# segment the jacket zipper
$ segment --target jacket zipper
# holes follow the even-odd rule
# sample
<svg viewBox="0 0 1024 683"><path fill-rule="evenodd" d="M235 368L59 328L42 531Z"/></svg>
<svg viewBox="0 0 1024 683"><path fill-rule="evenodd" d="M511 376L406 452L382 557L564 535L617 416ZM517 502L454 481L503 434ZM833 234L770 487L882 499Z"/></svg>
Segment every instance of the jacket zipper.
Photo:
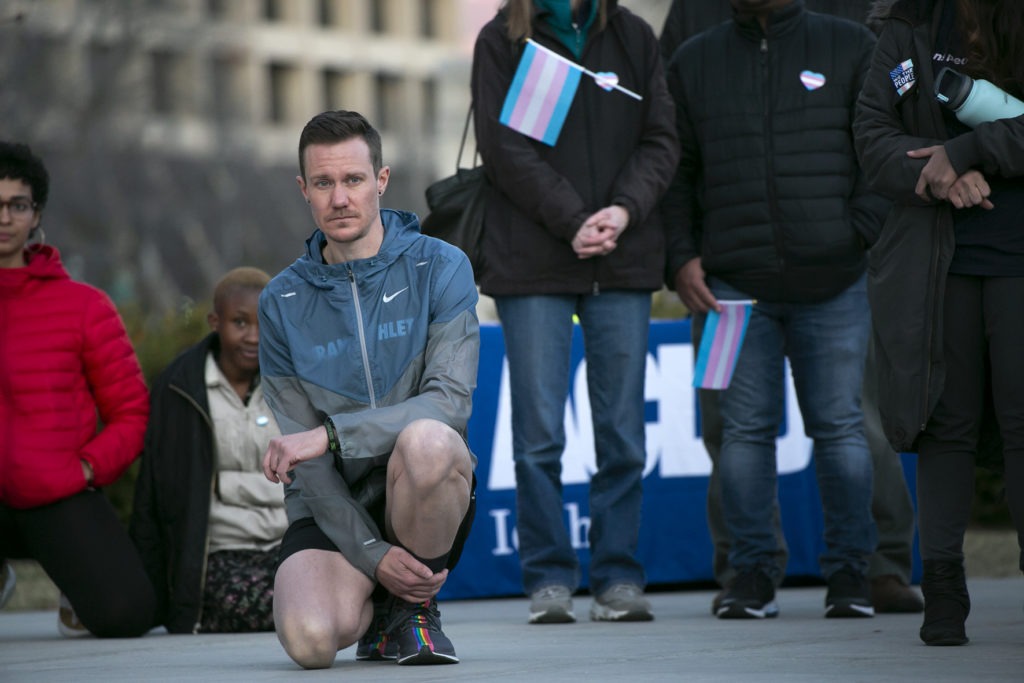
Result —
<svg viewBox="0 0 1024 683"><path fill-rule="evenodd" d="M203 611L203 597L206 582L210 540L209 535L209 510L207 510L207 522L205 526L203 558L200 578L198 611L192 631L193 635L199 633ZM170 385L171 389L179 394L198 411L208 425L212 438L213 432L213 425L210 417L189 394L175 385ZM217 464L217 452L216 441L214 437L211 452L213 459L211 463L210 494L209 499L211 505L215 491Z"/></svg>
<svg viewBox="0 0 1024 683"><path fill-rule="evenodd" d="M358 289L354 273L350 267L348 270L348 277L355 307L361 354L367 386L370 403L370 408L376 408L375 394L373 386L372 375L368 357L368 352L363 323L363 319Z"/></svg>
<svg viewBox="0 0 1024 683"><path fill-rule="evenodd" d="M784 281L783 275L786 265L783 244L777 218L778 212L773 163L774 157L772 106L771 77L768 53L768 41L767 36L763 36L760 42L760 51L763 94L763 127L765 138L765 153L766 188L770 217L777 255L780 277Z"/></svg>

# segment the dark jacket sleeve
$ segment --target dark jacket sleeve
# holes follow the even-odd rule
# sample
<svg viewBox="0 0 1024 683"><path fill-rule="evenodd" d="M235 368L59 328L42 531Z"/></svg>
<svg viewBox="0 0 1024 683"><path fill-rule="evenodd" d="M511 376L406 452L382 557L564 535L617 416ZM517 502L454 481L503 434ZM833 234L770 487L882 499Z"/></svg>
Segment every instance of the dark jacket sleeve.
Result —
<svg viewBox="0 0 1024 683"><path fill-rule="evenodd" d="M1024 173L1024 115L1009 119L1003 119L981 124L971 131L945 142L945 149L952 165L959 175L972 168L978 168L986 176L1000 176L1004 178L1021 177Z"/></svg>
<svg viewBox="0 0 1024 683"><path fill-rule="evenodd" d="M490 182L527 216L555 236L570 242L590 213L573 185L538 155L527 137L500 123L499 119L504 100L516 70L521 49L510 42L504 32L504 21L494 20L482 29L475 44L471 80L475 129L478 148Z"/></svg>
<svg viewBox="0 0 1024 683"><path fill-rule="evenodd" d="M891 206L891 202L870 188L863 169L858 166L854 187L850 202L850 213L853 226L869 248L877 241L887 214ZM863 38L859 48L857 72L861 76L854 81L855 89L850 101L856 102L857 96L863 89L864 82L869 71L876 42L874 36L865 28L861 33ZM855 117L856 107L850 107L851 126Z"/></svg>
<svg viewBox="0 0 1024 683"><path fill-rule="evenodd" d="M900 107L900 97L889 75L890 70L909 56L902 48L911 44L910 27L899 22L889 21L883 30L872 58L869 72L858 99L853 127L855 144L862 170L868 179L873 190L901 204L922 206L932 203L920 199L915 193L915 187L926 161L908 158L907 151L942 144L944 140L907 134ZM915 88L926 87L925 79L920 76ZM913 96L909 91L903 97Z"/></svg>
<svg viewBox="0 0 1024 683"><path fill-rule="evenodd" d="M674 288L674 278L679 269L687 262L701 255L701 227L698 200L698 190L701 180L702 161L696 131L691 120L684 81L685 70L684 63L688 57L677 52L668 67L667 79L669 91L675 103L675 117L680 153L679 161L668 190L664 195L661 203L662 219L666 235L667 262L666 267L666 282L670 288Z"/></svg>
<svg viewBox="0 0 1024 683"><path fill-rule="evenodd" d="M162 374L154 384L151 394L151 416L145 436L144 450L140 460L140 469L135 484L132 513L129 526L129 532L142 560L145 570L153 585L157 600L155 624L165 623L169 601L169 584L167 551L169 539L164 538L160 520L158 496L159 487L156 478L157 468L154 463L163 441L162 431L163 421L158 418L164 413L163 400L167 387L166 377Z"/></svg>
<svg viewBox="0 0 1024 683"><path fill-rule="evenodd" d="M645 108L646 115L639 141L619 172L612 189L612 203L622 205L629 211L631 224L644 220L657 206L666 189L678 164L679 150L674 117L674 105L666 84L664 67L658 53L658 46L652 30L647 24L639 24L644 40L632 43L645 51L641 62L647 66L647 80Z"/></svg>

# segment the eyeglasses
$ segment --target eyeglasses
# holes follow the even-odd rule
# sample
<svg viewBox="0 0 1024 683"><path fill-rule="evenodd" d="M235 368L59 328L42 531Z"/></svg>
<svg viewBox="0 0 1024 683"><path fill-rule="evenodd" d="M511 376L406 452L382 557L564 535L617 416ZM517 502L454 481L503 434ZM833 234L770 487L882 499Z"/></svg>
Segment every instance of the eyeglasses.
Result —
<svg viewBox="0 0 1024 683"><path fill-rule="evenodd" d="M37 207L36 203L25 199L18 198L6 201L0 200L0 213L6 207L12 216L17 217L25 217L32 214Z"/></svg>

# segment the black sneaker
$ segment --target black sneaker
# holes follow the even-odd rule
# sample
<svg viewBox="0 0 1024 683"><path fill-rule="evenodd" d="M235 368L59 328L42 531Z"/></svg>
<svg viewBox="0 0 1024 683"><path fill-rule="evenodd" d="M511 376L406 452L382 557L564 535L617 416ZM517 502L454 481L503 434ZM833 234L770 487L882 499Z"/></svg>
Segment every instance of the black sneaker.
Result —
<svg viewBox="0 0 1024 683"><path fill-rule="evenodd" d="M393 607L391 627L386 630L396 639L398 649L397 663L401 665L442 664L453 664L459 662L452 643L442 631L440 616L436 601L432 599L423 603L410 603L396 599Z"/></svg>
<svg viewBox="0 0 1024 683"><path fill-rule="evenodd" d="M391 615L392 599L380 603L374 603L374 616L370 626L358 643L355 657L357 661L393 661L397 659L398 653L398 643L387 630Z"/></svg>
<svg viewBox="0 0 1024 683"><path fill-rule="evenodd" d="M757 569L745 569L740 572L724 592L715 613L718 618L727 619L760 619L777 617L779 611L776 603L774 581L764 572Z"/></svg>
<svg viewBox="0 0 1024 683"><path fill-rule="evenodd" d="M844 566L827 578L828 588L825 601L825 617L830 618L869 618L874 616L874 608L871 600L870 585L866 576L849 567Z"/></svg>

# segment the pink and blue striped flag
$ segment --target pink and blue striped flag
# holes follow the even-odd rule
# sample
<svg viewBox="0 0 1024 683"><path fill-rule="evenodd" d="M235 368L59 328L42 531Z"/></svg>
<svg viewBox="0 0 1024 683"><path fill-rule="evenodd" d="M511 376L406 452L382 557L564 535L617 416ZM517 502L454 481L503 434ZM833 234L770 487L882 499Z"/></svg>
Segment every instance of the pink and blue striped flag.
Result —
<svg viewBox="0 0 1024 683"><path fill-rule="evenodd" d="M571 105L582 74L581 67L532 41L528 41L502 108L499 120L502 124L548 145L555 145Z"/></svg>
<svg viewBox="0 0 1024 683"><path fill-rule="evenodd" d="M708 313L704 327L694 373L693 386L697 388L722 390L729 386L746 332L752 308L752 301L719 301L722 307L721 314L713 310Z"/></svg>

